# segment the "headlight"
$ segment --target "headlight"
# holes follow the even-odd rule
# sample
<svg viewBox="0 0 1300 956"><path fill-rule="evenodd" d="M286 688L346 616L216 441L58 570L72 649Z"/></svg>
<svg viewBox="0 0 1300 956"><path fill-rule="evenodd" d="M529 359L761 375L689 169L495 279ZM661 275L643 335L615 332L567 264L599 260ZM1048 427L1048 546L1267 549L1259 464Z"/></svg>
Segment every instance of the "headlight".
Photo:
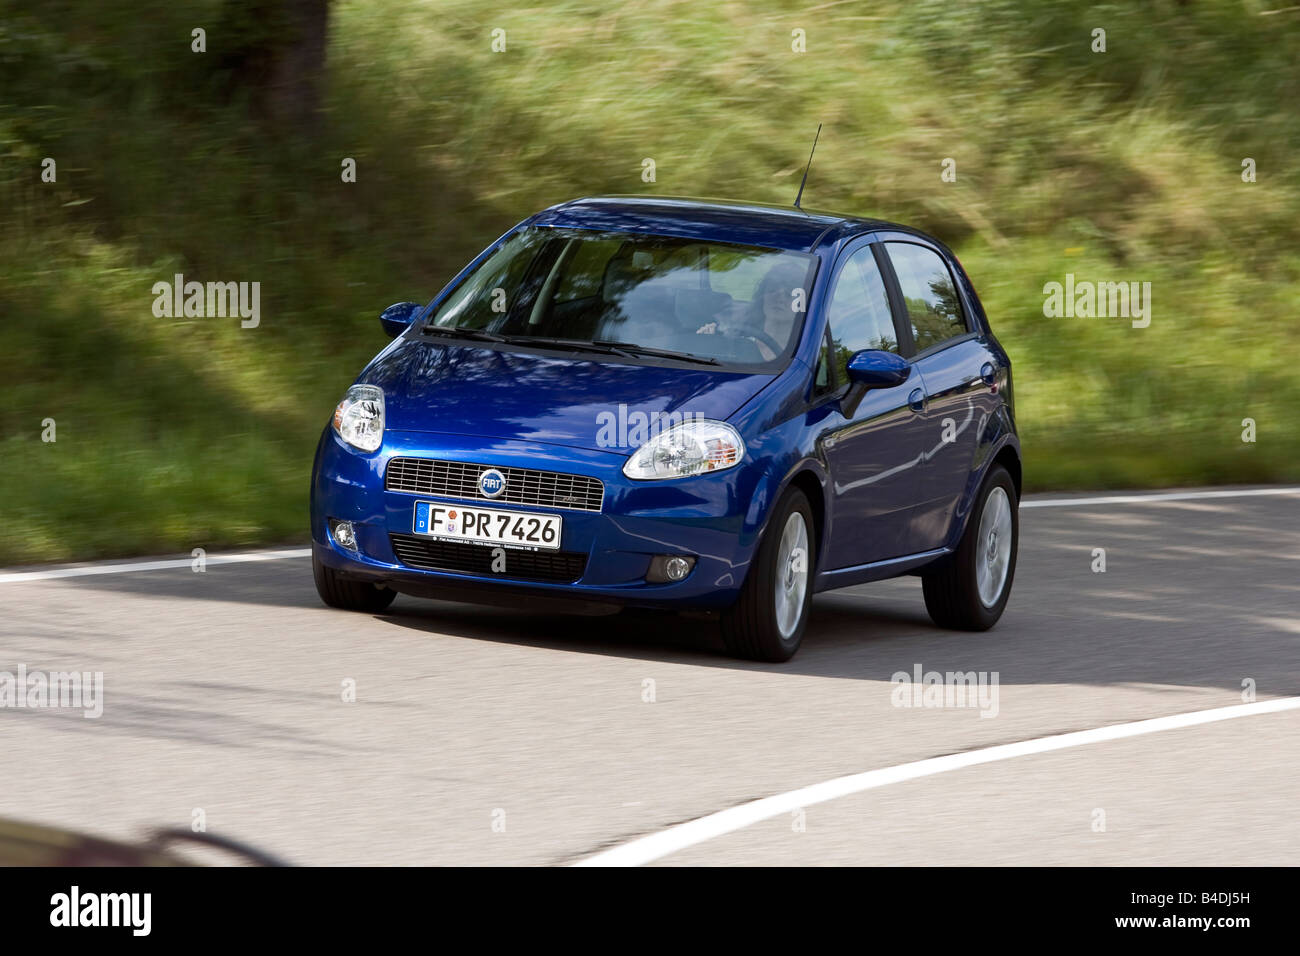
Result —
<svg viewBox="0 0 1300 956"><path fill-rule="evenodd" d="M622 470L628 478L639 480L664 479L709 473L735 467L744 456L745 446L738 432L731 425L716 421L690 421L669 428L640 446L628 459Z"/></svg>
<svg viewBox="0 0 1300 956"><path fill-rule="evenodd" d="M384 392L381 388L369 385L355 385L349 388L344 398L336 407L333 418L333 428L343 441L363 451L372 452L380 448L385 424Z"/></svg>

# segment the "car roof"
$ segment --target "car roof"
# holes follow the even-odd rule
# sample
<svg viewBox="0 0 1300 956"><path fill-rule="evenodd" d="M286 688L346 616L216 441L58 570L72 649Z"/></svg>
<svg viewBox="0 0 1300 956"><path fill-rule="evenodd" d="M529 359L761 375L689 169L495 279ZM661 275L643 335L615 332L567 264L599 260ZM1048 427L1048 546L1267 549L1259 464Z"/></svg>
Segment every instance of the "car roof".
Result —
<svg viewBox="0 0 1300 956"><path fill-rule="evenodd" d="M578 199L554 206L538 214L531 223L539 226L648 233L806 252L856 234L884 229L907 232L929 239L914 229L879 220L785 206L711 199L645 196L603 196Z"/></svg>

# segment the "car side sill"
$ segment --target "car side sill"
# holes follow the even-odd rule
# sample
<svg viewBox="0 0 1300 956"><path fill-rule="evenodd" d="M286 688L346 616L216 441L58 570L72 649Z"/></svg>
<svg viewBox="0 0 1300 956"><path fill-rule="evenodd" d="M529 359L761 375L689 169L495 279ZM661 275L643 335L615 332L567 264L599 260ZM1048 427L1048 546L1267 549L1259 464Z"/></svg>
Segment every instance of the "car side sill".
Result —
<svg viewBox="0 0 1300 956"><path fill-rule="evenodd" d="M911 570L932 562L952 553L952 548L943 547L922 552L844 568L821 571L816 575L815 592L898 576Z"/></svg>

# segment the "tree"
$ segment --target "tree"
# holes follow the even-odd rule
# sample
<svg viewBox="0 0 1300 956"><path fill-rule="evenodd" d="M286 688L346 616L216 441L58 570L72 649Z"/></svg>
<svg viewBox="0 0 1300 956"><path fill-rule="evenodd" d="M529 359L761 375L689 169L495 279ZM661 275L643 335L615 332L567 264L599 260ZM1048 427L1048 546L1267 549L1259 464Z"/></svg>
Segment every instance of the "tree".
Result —
<svg viewBox="0 0 1300 956"><path fill-rule="evenodd" d="M211 49L218 55L218 68L228 73L230 92L241 91L248 96L253 114L270 128L294 134L313 131L318 120L325 70L329 0L227 0L215 35L210 36Z"/></svg>

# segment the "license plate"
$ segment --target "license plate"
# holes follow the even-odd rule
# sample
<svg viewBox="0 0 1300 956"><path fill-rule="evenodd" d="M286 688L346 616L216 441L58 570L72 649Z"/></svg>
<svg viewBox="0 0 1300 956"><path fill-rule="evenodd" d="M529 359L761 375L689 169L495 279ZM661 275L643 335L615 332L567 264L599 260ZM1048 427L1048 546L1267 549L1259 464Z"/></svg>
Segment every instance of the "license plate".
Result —
<svg viewBox="0 0 1300 956"><path fill-rule="evenodd" d="M415 504L413 533L457 541L541 549L558 550L561 544L562 516L484 509L443 503L422 501Z"/></svg>

